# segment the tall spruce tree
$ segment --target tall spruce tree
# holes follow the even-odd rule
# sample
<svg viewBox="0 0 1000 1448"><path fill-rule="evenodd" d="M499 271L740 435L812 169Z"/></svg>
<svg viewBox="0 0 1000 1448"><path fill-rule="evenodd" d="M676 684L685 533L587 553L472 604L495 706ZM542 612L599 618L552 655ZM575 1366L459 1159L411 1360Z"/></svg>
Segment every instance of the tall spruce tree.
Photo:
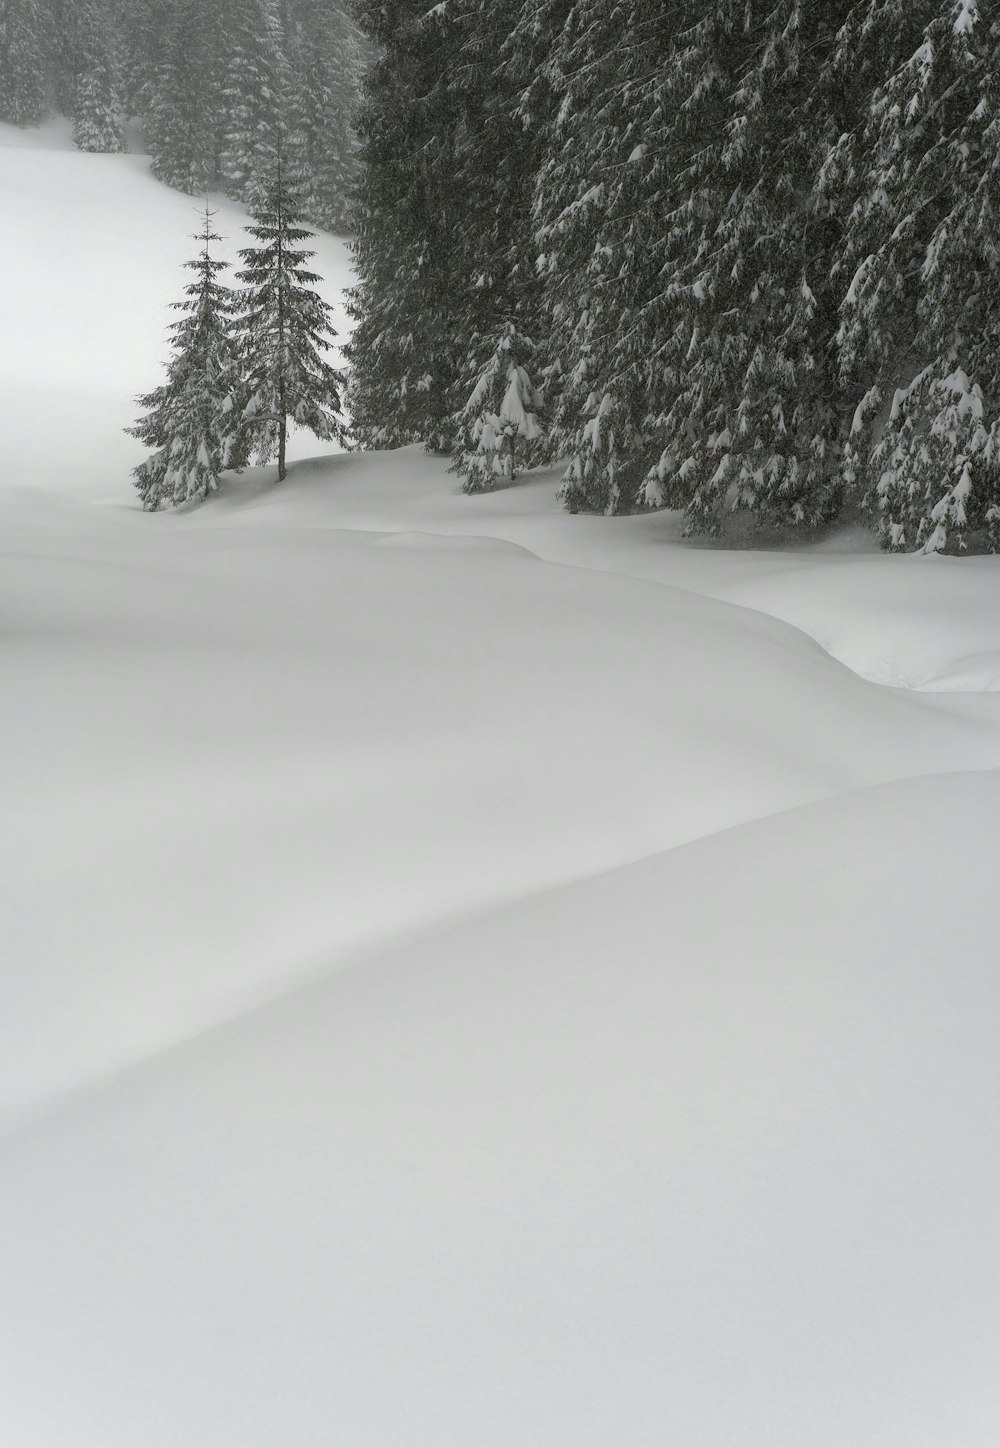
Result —
<svg viewBox="0 0 1000 1448"><path fill-rule="evenodd" d="M288 92L284 105L286 115L285 158L292 150L304 219L331 232L349 230L353 214L353 193L358 180L357 143L353 128L363 66L363 45L360 33L346 14L321 0L298 0L287 16Z"/></svg>
<svg viewBox="0 0 1000 1448"><path fill-rule="evenodd" d="M124 105L128 116L143 116L156 93L156 74L164 59L168 37L173 33L173 13L178 0L117 0L116 6L122 40L123 64L122 68ZM71 6L74 0L54 0L64 7ZM70 109L65 101L60 101L64 109Z"/></svg>
<svg viewBox="0 0 1000 1448"><path fill-rule="evenodd" d="M356 259L359 281L351 299L357 326L349 348L351 409L357 438L370 447L420 440L436 451L449 451L461 426L461 412L479 374L502 341L509 320L531 335L536 291L528 211L539 138L517 117L518 57L508 48L520 6L517 0L448 0L429 9L413 0L388 6L367 0L358 7L363 28L380 53L366 80L360 121L362 176L357 213Z"/></svg>
<svg viewBox="0 0 1000 1448"><path fill-rule="evenodd" d="M218 63L220 41L216 9L197 0L175 0L165 16L159 51L153 60L144 86L145 136L154 176L169 185L194 195L203 194L214 187L218 174L218 153L221 116L219 97L213 81Z"/></svg>
<svg viewBox="0 0 1000 1448"><path fill-rule="evenodd" d="M211 245L222 239L211 229L211 213L206 209L203 228L195 237L202 242L201 254L184 265L197 275L185 289L184 299L172 305L184 314L171 328L172 356L168 365L166 383L137 399L147 415L127 430L156 451L134 470L134 479L145 509L152 511L200 500L217 489L221 470L242 467L246 460L246 441L239 428L244 395L239 356L233 334L234 294L217 279L228 264L211 256Z"/></svg>
<svg viewBox="0 0 1000 1448"><path fill-rule="evenodd" d="M74 143L79 149L95 152L119 152L126 149L125 135L124 66L123 39L118 27L118 17L109 0L79 0L73 14L74 62L72 114Z"/></svg>
<svg viewBox="0 0 1000 1448"><path fill-rule="evenodd" d="M421 440L434 450L448 451L451 444L451 417L463 402L458 381L462 343L455 305L469 282L455 265L454 243L460 223L460 198L456 185L455 142L459 105L454 89L455 61L461 41L461 26L444 5L429 14L423 0L361 0L356 9L361 27L378 52L365 80L359 121L361 176L358 198L354 255L359 280L349 299L356 327L345 353L350 362L349 401L354 436L365 447L390 447Z"/></svg>
<svg viewBox="0 0 1000 1448"><path fill-rule="evenodd" d="M534 216L546 322L547 381L552 403L555 446L569 461L561 490L568 508L613 512L634 507L642 479L658 450L646 422L653 402L653 354L658 346L669 212L670 57L683 12L676 0L642 0L629 10L612 0L577 0L565 16L547 16L560 22L546 71L557 105L549 114L546 143L535 183ZM530 91L521 104L527 109L535 98Z"/></svg>
<svg viewBox="0 0 1000 1448"><path fill-rule="evenodd" d="M995 280L1000 266L999 113L1000 20L973 0L921 0L908 7L871 0L863 16L869 34L879 39L887 63L873 93L868 120L860 136L850 179L855 192L847 250L855 267L844 300L840 343L843 366L860 374L870 386L859 413L852 463L866 484L868 501L883 547L933 552L975 545L1000 550L1000 297Z"/></svg>
<svg viewBox="0 0 1000 1448"><path fill-rule="evenodd" d="M0 7L0 119L22 127L37 125L46 114L46 78L47 56L42 7L38 0L4 0Z"/></svg>
<svg viewBox="0 0 1000 1448"><path fill-rule="evenodd" d="M219 142L218 167L220 178L228 194L252 207L264 194L281 147L285 124L284 102L288 92L284 38L276 0L229 0L220 10L220 44L224 68L221 91L221 132Z"/></svg>
<svg viewBox="0 0 1000 1448"><path fill-rule="evenodd" d="M457 391L463 403L497 362L515 355L515 364L525 376L529 358L532 376L523 395L530 415L540 407L539 370L545 364L533 339L540 324L541 281L533 232L532 205L534 182L542 154L543 132L529 123L521 100L526 88L531 88L534 46L519 44L517 22L522 7L518 0L498 0L492 4L477 2L457 11L461 24L452 83L459 109L454 142L454 183L458 199L452 243L454 272L463 280L453 294L453 322L465 346L458 360ZM456 442L467 436L467 404L448 426ZM532 458L541 456L543 433L538 432L528 449ZM532 100L544 105L536 85ZM525 451L519 442L515 454Z"/></svg>
<svg viewBox="0 0 1000 1448"><path fill-rule="evenodd" d="M724 454L730 435L726 420L730 389L726 378L727 340L732 315L738 313L711 283L718 231L732 195L724 157L733 96L747 64L749 14L719 0L699 7L686 6L679 16L651 100L656 120L656 143L633 158L640 185L656 185L663 217L661 242L655 247L656 281L643 295L640 345L648 353L648 412L643 429L655 440L658 453L642 484L641 497L647 505L685 508L690 529L716 529L725 468Z"/></svg>
<svg viewBox="0 0 1000 1448"><path fill-rule="evenodd" d="M236 277L245 285L238 325L249 395L242 416L246 437L260 463L277 456L279 481L286 476L286 445L289 426L304 427L323 440L346 437L340 415L342 378L323 358L335 334L330 321L330 309L313 288L322 279L304 265L315 253L300 246L314 234L300 225L295 201L284 178L280 159L246 230L258 244L239 251L244 265Z"/></svg>
<svg viewBox="0 0 1000 1448"><path fill-rule="evenodd" d="M824 86L825 71L847 3L821 6L793 0L742 7L715 6L694 26L694 47L682 62L695 83L690 100L698 108L699 74L730 76L723 90L709 83L721 111L715 137L678 172L687 190L679 212L695 221L669 285L680 306L671 360L677 393L659 418L665 449L651 475L651 491L686 507L690 528L717 532L727 511L741 508L763 522L813 524L831 519L840 507L840 450L849 420L837 405L837 375L831 352L837 301L829 278L838 243L838 225L816 183L825 154L843 125L840 98Z"/></svg>

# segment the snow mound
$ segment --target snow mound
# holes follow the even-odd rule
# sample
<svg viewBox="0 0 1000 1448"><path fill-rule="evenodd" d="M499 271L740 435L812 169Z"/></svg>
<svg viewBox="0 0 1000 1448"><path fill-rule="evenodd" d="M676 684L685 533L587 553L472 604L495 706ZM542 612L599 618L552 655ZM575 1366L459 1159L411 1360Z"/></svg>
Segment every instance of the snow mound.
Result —
<svg viewBox="0 0 1000 1448"><path fill-rule="evenodd" d="M671 514L568 518L556 501L557 469L473 499L421 449L300 460L280 488L270 468L232 478L205 507L152 518L139 513L128 476L140 449L121 434L136 391L153 385L196 204L151 182L143 156L81 156L57 126L0 138L7 298L0 392L10 425L0 496L0 1001L0 1371L4 1443L31 1448L283 1448L311 1444L405 1448L992 1448L1000 1435L995 872L1000 814L1000 575L997 560L880 558L846 532L798 553L692 547ZM348 272L343 244L320 238L317 264L335 304ZM219 227L238 245L241 211L220 201Z"/></svg>
<svg viewBox="0 0 1000 1448"><path fill-rule="evenodd" d="M513 553L528 557L535 557L528 549L505 539L472 535L451 535L415 532L397 532L378 538L376 546L409 550L428 551L456 550L465 551L483 551Z"/></svg>
<svg viewBox="0 0 1000 1448"><path fill-rule="evenodd" d="M415 447L400 451L301 461L282 492L272 489L263 497L254 478L232 479L215 515L253 527L294 526L356 528L449 537L490 537L511 542L548 561L627 575L720 599L791 623L865 679L897 688L975 693L996 688L994 674L955 668L972 654L1000 653L1000 559L891 556L871 552L870 541L845 529L857 551L836 551L836 537L819 546L781 552L696 546L681 537L678 515L665 513L613 519L567 515L556 500L559 469L546 469L492 495L465 496L443 461Z"/></svg>
<svg viewBox="0 0 1000 1448"><path fill-rule="evenodd" d="M605 876L521 902L294 994L145 1064L0 1145L0 1262L6 1430L19 1447L259 1448L337 1441L365 1448L686 1443L702 1448L884 1448L989 1447L1000 1425L1000 1291L996 961L992 874L1000 839L1000 778L973 774L897 783L743 826ZM962 899L961 917L939 904Z"/></svg>
<svg viewBox="0 0 1000 1448"><path fill-rule="evenodd" d="M637 858L765 814L900 776L1000 765L1000 733L987 721L955 717L928 698L888 692L857 679L801 633L765 615L647 581L543 562L519 549L371 547L371 532L330 528L247 526L246 514L211 505L179 518L37 501L34 514L22 495L0 525L8 555L0 580L5 701L0 769L7 827L0 845L0 968L6 1005L0 1030L0 1106L16 1111L169 1044L331 961L349 962L436 923ZM336 459L340 479L366 464Z"/></svg>

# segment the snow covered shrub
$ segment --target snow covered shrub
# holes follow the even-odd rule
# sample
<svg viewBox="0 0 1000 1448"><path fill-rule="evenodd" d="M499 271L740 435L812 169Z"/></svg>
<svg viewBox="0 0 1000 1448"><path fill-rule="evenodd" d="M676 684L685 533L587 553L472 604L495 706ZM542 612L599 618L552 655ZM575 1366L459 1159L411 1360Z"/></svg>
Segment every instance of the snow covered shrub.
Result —
<svg viewBox="0 0 1000 1448"><path fill-rule="evenodd" d="M887 421L871 456L876 479L870 502L881 542L886 549L939 552L951 547L965 547L969 531L983 532L992 552L1000 547L1000 431L997 420L987 418L982 391L958 365L945 375L933 366L922 370L906 389L897 389Z"/></svg>
<svg viewBox="0 0 1000 1448"><path fill-rule="evenodd" d="M210 215L206 210L203 230L196 236L203 244L201 255L184 265L198 274L185 291L186 299L173 305L185 314L171 327L173 353L164 385L137 399L148 415L126 431L157 450L133 471L144 509L151 511L202 499L217 489L220 470L244 465L246 459L245 446L238 427L243 389L239 356L232 334L234 293L215 278L229 264L212 258L209 246L221 238L211 230Z"/></svg>
<svg viewBox="0 0 1000 1448"><path fill-rule="evenodd" d="M508 482L540 458L545 431L540 420L542 397L527 368L535 346L508 323L461 413L456 417L457 455L452 470L462 475L464 491L472 493L490 490L500 482Z"/></svg>

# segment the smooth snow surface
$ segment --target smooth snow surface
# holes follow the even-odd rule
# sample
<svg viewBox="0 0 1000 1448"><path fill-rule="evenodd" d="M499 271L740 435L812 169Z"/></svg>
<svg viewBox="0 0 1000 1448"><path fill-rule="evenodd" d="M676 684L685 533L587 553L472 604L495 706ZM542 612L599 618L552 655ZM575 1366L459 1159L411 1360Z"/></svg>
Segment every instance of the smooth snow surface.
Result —
<svg viewBox="0 0 1000 1448"><path fill-rule="evenodd" d="M165 305L175 297L194 203L151 182L144 158L75 156L55 125L0 150L6 268L0 405L13 455L0 479L0 798L0 1445L31 1448L992 1448L1000 1438L1000 1090L995 887L1000 817L1000 578L996 560L881 558L846 532L797 553L692 547L669 515L620 520L567 517L555 503L553 473L474 499L421 450L298 461L280 489L271 469L249 472L199 510L146 517L129 485L131 393L155 384ZM337 288L347 272L341 243L325 238L318 266Z"/></svg>

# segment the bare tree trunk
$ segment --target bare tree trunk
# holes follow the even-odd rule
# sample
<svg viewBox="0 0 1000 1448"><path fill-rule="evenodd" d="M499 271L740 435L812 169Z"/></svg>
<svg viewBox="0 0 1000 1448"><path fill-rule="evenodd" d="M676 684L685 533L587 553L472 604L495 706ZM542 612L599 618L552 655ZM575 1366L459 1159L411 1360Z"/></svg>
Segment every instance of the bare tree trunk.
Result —
<svg viewBox="0 0 1000 1448"><path fill-rule="evenodd" d="M285 404L285 392L284 381L279 384L279 412L280 416L278 450L278 481L283 481L286 476L286 467L285 463L286 453L287 419Z"/></svg>
<svg viewBox="0 0 1000 1448"><path fill-rule="evenodd" d="M279 399L278 412L280 417L279 428L278 463L278 482L283 481L286 476L285 456L286 452L287 418L285 378L285 336L284 295L284 259L282 239L282 232L286 219L284 210L279 201L278 216L279 220L278 249L278 288L277 292L278 318L279 362L281 370L279 380ZM281 188L281 157L279 152L277 177L279 198L283 196Z"/></svg>

